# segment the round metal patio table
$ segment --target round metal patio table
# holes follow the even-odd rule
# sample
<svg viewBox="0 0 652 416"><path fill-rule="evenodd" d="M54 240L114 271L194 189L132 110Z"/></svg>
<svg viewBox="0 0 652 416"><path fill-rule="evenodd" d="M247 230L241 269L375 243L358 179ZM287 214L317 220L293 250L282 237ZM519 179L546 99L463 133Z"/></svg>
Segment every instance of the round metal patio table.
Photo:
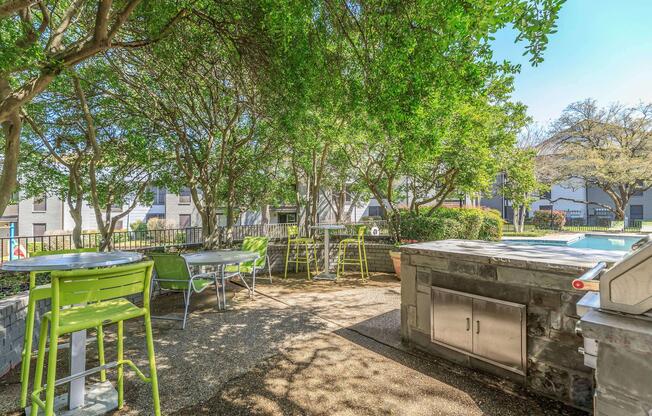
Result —
<svg viewBox="0 0 652 416"><path fill-rule="evenodd" d="M315 275L314 279L319 280L336 280L337 276L334 274L330 273L329 244L330 246L329 238L329 234L330 230L341 230L347 228L343 225L335 224L321 224L310 227L316 229L320 229L324 231L324 271L316 276Z"/></svg>
<svg viewBox="0 0 652 416"><path fill-rule="evenodd" d="M225 310L227 308L226 297L226 284L225 267L229 265L239 265L243 263L258 260L259 254L255 252L236 250L213 250L211 251L205 251L197 253L183 255L186 261L189 266L214 266L219 267L220 272L223 296L223 304ZM255 266L252 270L252 286L251 289L243 277L242 280L252 296L255 292Z"/></svg>
<svg viewBox="0 0 652 416"><path fill-rule="evenodd" d="M0 269L4 271L23 272L29 272L33 271L44 272L58 270L70 270L113 266L132 263L142 260L143 255L135 252L112 251L114 252L88 252L46 255L9 261L2 264ZM70 381L68 395L60 396L55 399L55 407L61 406L86 415L101 414L117 408L117 392L108 381L92 386L86 392L85 383L85 377L79 377ZM86 330L71 333L70 350L70 376L86 371Z"/></svg>

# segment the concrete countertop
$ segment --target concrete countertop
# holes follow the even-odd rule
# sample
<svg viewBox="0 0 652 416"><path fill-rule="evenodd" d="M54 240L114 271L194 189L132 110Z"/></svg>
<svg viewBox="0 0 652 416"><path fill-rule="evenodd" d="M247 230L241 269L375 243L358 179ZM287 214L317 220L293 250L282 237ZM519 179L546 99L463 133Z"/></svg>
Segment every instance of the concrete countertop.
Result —
<svg viewBox="0 0 652 416"><path fill-rule="evenodd" d="M575 273L593 267L597 262L602 261L613 263L620 260L625 253L620 252L558 246L528 245L470 240L442 240L400 246L401 251L410 254L432 255L438 257L457 258L469 261L539 270L558 271L564 271L568 273Z"/></svg>

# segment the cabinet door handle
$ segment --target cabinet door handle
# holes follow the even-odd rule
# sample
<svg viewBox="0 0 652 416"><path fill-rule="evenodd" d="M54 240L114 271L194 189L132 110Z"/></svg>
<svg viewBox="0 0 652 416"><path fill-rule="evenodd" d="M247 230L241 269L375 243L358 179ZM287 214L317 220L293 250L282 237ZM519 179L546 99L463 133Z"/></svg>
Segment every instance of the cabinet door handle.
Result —
<svg viewBox="0 0 652 416"><path fill-rule="evenodd" d="M478 319L476 322L476 334L479 334L480 332L480 322Z"/></svg>
<svg viewBox="0 0 652 416"><path fill-rule="evenodd" d="M466 331L469 331L470 329L470 318L467 317L466 320Z"/></svg>

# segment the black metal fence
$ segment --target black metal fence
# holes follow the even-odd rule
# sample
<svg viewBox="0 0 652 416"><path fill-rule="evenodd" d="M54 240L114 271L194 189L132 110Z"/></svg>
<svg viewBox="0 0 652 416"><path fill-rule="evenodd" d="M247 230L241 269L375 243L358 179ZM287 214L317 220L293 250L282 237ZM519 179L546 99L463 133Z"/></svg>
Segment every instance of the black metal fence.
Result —
<svg viewBox="0 0 652 416"><path fill-rule="evenodd" d="M158 229L135 231L115 231L112 237L112 247L116 250L133 250L169 247L186 247L199 245L203 243L201 227L190 227L188 228ZM30 253L38 251L53 251L74 248L74 245L71 234L59 234L57 235L30 236L0 237L0 263L12 259L24 257L29 257ZM249 236L265 236L273 240L282 240L288 237L288 226L296 226L296 223L285 223L281 224L271 224L237 225L232 228L232 241L238 242ZM379 235L389 235L387 221L373 221L375 222L341 224L345 227L332 233L336 235L350 235L355 233L355 228L360 225L368 226L367 234L371 233L372 228L376 227ZM82 233L82 248L99 247L102 239L100 233ZM225 241L226 233L226 227L220 227L220 241Z"/></svg>
<svg viewBox="0 0 652 416"><path fill-rule="evenodd" d="M602 222L595 223L591 225L586 225L585 221L571 221L567 218L565 225L560 229L559 229L551 223L549 224L540 224L536 227L531 224L525 224L525 231L544 230L548 231L549 230L575 232L630 232L634 233L641 232L643 223L643 220L629 220L626 222L622 221L620 222L611 220ZM514 225L511 223L506 223L503 228L503 232L516 232Z"/></svg>

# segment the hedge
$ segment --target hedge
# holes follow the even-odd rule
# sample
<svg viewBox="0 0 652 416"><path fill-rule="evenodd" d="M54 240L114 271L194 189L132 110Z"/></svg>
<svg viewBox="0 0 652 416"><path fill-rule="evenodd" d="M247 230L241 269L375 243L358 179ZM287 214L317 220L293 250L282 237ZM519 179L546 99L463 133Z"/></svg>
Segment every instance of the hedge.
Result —
<svg viewBox="0 0 652 416"><path fill-rule="evenodd" d="M478 208L447 208L443 207L435 210L433 214L429 215L425 213L416 214L408 211L401 211L401 238L405 240L427 241L449 239L488 240L493 241L501 240L503 221L498 211Z"/></svg>

